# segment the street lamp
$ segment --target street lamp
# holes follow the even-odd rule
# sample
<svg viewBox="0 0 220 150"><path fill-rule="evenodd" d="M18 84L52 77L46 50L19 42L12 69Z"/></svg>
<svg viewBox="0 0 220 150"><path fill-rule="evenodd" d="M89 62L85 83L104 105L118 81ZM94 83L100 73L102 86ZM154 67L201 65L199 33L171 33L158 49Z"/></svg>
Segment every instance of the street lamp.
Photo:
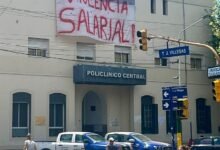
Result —
<svg viewBox="0 0 220 150"><path fill-rule="evenodd" d="M180 39L180 35L185 31L196 24L205 19L209 17L209 14L203 16L202 17L188 26L184 28L184 29L180 31L178 35L178 39Z"/></svg>
<svg viewBox="0 0 220 150"><path fill-rule="evenodd" d="M189 25L179 32L178 37L179 41L180 39L180 35L186 31L186 30L190 28L196 24L209 17L208 13L207 15L202 16L201 18ZM180 56L178 56L178 61L179 59L178 64L178 76L176 77L178 80L178 84L180 87L181 83L181 69L180 71L181 67Z"/></svg>
<svg viewBox="0 0 220 150"><path fill-rule="evenodd" d="M209 15L205 15L203 16L196 21L189 25L179 32L178 37L179 42L180 40L180 36L183 32L184 34L186 30L190 28L196 24L207 18ZM178 134L177 135L177 139L180 138L181 140L178 141L180 142L177 142L177 146L183 145L182 144L182 132L181 134L182 130L181 132L182 129L181 120L179 120L181 117L178 119L178 123L180 123L180 130ZM181 68L180 56L178 56L178 61L179 59L178 66L178 77L177 75L178 79L178 84L180 87L181 83L181 70L180 66ZM187 113L185 113L186 116L184 117L188 118L189 116L188 110L188 106L187 106L187 109L185 109ZM184 41L185 39L185 34L184 35ZM187 99L187 105L188 105L188 101ZM185 60L186 62L186 59Z"/></svg>

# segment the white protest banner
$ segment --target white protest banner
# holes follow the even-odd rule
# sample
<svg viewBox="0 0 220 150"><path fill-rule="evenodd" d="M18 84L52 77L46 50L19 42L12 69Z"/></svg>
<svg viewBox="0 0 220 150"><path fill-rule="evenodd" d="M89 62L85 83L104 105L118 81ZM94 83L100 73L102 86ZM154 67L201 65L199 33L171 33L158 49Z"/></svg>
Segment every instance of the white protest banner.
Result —
<svg viewBox="0 0 220 150"><path fill-rule="evenodd" d="M135 0L56 0L57 27L57 35L81 36L85 36L90 37L97 40L110 43L125 45L129 45L135 43Z"/></svg>

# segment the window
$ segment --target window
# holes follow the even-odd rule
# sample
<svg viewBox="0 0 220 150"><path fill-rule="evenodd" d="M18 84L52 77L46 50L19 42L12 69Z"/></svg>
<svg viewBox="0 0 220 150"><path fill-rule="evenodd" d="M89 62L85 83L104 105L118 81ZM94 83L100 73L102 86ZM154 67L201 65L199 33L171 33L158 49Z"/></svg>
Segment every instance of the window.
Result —
<svg viewBox="0 0 220 150"><path fill-rule="evenodd" d="M196 100L196 111L197 127L197 133L211 133L211 113L210 106L207 106L205 103L206 100L202 98L200 98Z"/></svg>
<svg viewBox="0 0 220 150"><path fill-rule="evenodd" d="M130 47L116 46L115 47L115 62L120 63L130 63L131 55L131 49Z"/></svg>
<svg viewBox="0 0 220 150"><path fill-rule="evenodd" d="M157 134L158 132L158 106L157 104L153 104L152 101L153 101L153 97L149 96L143 96L141 99L141 126L142 124L141 129L143 134L149 133L153 134Z"/></svg>
<svg viewBox="0 0 220 150"><path fill-rule="evenodd" d="M13 106L12 111L13 109L12 116L12 137L25 137L31 130L31 124L30 126L31 120L31 95L27 93L23 92L13 93Z"/></svg>
<svg viewBox="0 0 220 150"><path fill-rule="evenodd" d="M46 57L48 53L49 45L49 41L48 39L32 38L28 38L28 55L35 56Z"/></svg>
<svg viewBox="0 0 220 150"><path fill-rule="evenodd" d="M168 15L168 0L163 0L163 15Z"/></svg>
<svg viewBox="0 0 220 150"><path fill-rule="evenodd" d="M151 13L154 13L152 14L156 13L156 0L150 0L151 4L150 3L151 9Z"/></svg>
<svg viewBox="0 0 220 150"><path fill-rule="evenodd" d="M83 135L76 134L75 138L75 142L78 143L83 143Z"/></svg>
<svg viewBox="0 0 220 150"><path fill-rule="evenodd" d="M117 134L111 133L113 134L108 134L107 140L110 140L108 139L112 137L115 141L120 142L128 142L129 140L129 138L131 138L130 135L122 134L115 133Z"/></svg>
<svg viewBox="0 0 220 150"><path fill-rule="evenodd" d="M163 58L155 58L154 61L155 65L160 66L167 66L167 59Z"/></svg>
<svg viewBox="0 0 220 150"><path fill-rule="evenodd" d="M197 55L192 55L190 59L191 69L201 70L202 68L202 60L201 56Z"/></svg>
<svg viewBox="0 0 220 150"><path fill-rule="evenodd" d="M94 59L95 51L95 46L94 44L82 43L77 43L77 59L79 60L92 61L96 60Z"/></svg>
<svg viewBox="0 0 220 150"><path fill-rule="evenodd" d="M61 132L65 131L66 119L66 96L64 94L58 93L54 93L50 95L49 115L49 136L56 136Z"/></svg>
<svg viewBox="0 0 220 150"><path fill-rule="evenodd" d="M71 143L72 141L72 136L74 135L70 134L63 134L62 136L61 134L60 141L62 142L66 142Z"/></svg>
<svg viewBox="0 0 220 150"><path fill-rule="evenodd" d="M191 58L191 68L196 69L201 69L201 58Z"/></svg>

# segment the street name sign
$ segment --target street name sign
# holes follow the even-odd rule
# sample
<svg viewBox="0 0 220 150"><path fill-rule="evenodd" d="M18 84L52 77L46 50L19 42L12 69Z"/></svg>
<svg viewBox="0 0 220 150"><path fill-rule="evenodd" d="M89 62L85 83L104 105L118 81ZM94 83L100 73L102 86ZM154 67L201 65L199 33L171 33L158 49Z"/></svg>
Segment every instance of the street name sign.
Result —
<svg viewBox="0 0 220 150"><path fill-rule="evenodd" d="M208 70L208 78L215 78L220 77L220 66L216 66L214 67L209 67Z"/></svg>
<svg viewBox="0 0 220 150"><path fill-rule="evenodd" d="M172 86L170 87L163 87L162 90L162 95L163 99L162 102L162 106L163 110L170 110L177 109L177 100L181 98L186 98L188 93L187 92L187 87L185 86Z"/></svg>
<svg viewBox="0 0 220 150"><path fill-rule="evenodd" d="M171 88L172 95L172 99L176 99L175 100L182 98L186 98L188 94L187 91L187 87L185 86L174 86L169 88Z"/></svg>
<svg viewBox="0 0 220 150"><path fill-rule="evenodd" d="M175 47L166 49L163 49L159 50L159 57L162 58L169 57L178 56L185 55L189 55L189 46L183 46L179 47Z"/></svg>

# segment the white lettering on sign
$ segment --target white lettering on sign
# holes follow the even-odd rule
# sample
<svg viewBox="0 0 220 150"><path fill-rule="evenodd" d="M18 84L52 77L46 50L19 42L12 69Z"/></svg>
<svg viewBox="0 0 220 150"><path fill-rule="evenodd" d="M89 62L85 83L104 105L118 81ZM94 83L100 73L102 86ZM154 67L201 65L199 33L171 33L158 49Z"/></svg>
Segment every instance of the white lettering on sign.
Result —
<svg viewBox="0 0 220 150"><path fill-rule="evenodd" d="M220 76L220 67L216 67L212 68L208 68L208 77L211 77Z"/></svg>
<svg viewBox="0 0 220 150"><path fill-rule="evenodd" d="M124 73L123 76L123 78L130 79L145 79L145 76L142 74L136 74Z"/></svg>
<svg viewBox="0 0 220 150"><path fill-rule="evenodd" d="M87 76L102 77L117 78L121 78L122 74L121 76L121 73L110 72L96 71L87 71Z"/></svg>
<svg viewBox="0 0 220 150"><path fill-rule="evenodd" d="M168 51L170 52L170 55L172 55L185 54L186 53L186 49L175 49L177 50L172 50Z"/></svg>
<svg viewBox="0 0 220 150"><path fill-rule="evenodd" d="M146 78L144 74L130 73L121 73L117 72L101 71L87 70L86 74L87 76L96 77L112 78L118 78L131 79L135 79L144 80Z"/></svg>

